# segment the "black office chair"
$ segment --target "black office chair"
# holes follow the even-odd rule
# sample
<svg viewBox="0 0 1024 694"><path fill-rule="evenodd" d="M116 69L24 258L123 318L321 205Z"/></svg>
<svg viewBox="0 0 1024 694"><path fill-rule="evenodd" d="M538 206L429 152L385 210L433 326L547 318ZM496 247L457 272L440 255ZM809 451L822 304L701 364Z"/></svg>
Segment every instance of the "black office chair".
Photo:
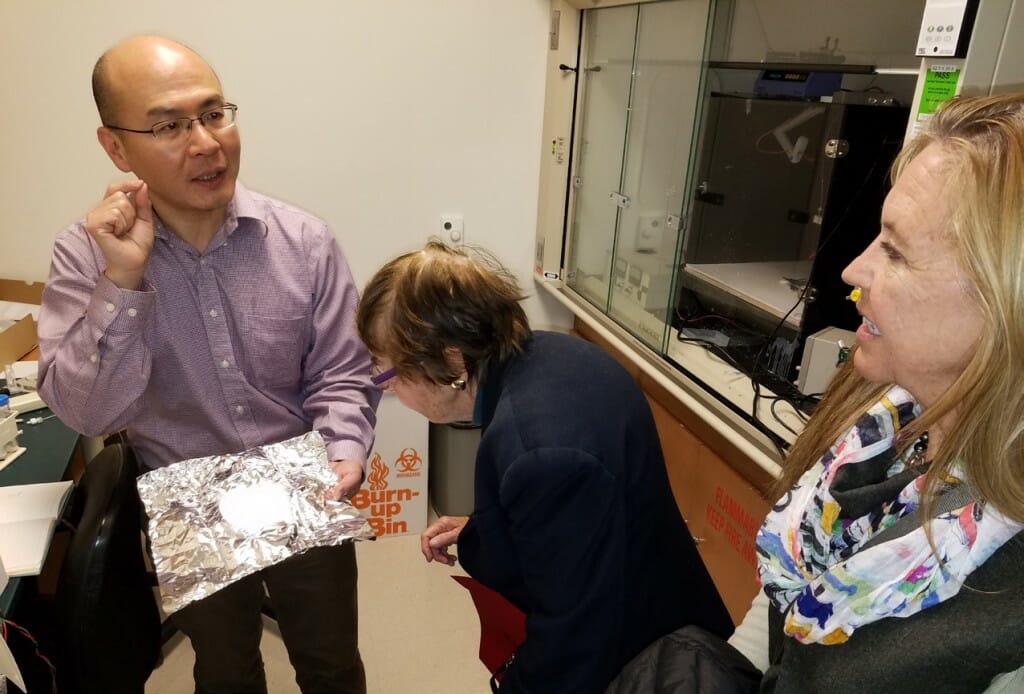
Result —
<svg viewBox="0 0 1024 694"><path fill-rule="evenodd" d="M129 446L119 443L105 446L88 464L75 492L70 519L76 526L60 572L55 600L58 622L57 674L61 692L142 693L145 682L159 661L161 646L161 622L141 543L141 505L136 486L137 463Z"/></svg>

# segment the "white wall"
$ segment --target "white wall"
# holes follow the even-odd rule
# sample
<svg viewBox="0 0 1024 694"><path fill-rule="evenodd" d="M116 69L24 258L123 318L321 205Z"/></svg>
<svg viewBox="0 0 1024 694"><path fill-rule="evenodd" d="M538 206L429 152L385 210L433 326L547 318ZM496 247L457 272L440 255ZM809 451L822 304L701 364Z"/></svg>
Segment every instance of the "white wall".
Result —
<svg viewBox="0 0 1024 694"><path fill-rule="evenodd" d="M203 55L219 74L227 97L238 104L243 147L241 180L251 188L297 204L328 220L345 250L360 286L391 256L417 247L438 230L440 214L462 213L468 242L487 247L516 272L530 297L526 308L535 327L566 327L570 315L546 295L536 295L532 275L549 17L549 0L301 0L289 3L181 0L170 5L112 0L77 2L0 0L0 277L45 280L54 236L99 200L107 184L121 176L98 146L94 132L98 122L90 91L90 74L97 56L120 39L139 32L159 33L186 43Z"/></svg>
<svg viewBox="0 0 1024 694"><path fill-rule="evenodd" d="M765 0L736 0L730 28L730 40L727 60L744 61L761 61L771 52L796 53L818 50L828 39L847 64L863 64L886 68L918 68L920 60L914 56L925 0Z"/></svg>

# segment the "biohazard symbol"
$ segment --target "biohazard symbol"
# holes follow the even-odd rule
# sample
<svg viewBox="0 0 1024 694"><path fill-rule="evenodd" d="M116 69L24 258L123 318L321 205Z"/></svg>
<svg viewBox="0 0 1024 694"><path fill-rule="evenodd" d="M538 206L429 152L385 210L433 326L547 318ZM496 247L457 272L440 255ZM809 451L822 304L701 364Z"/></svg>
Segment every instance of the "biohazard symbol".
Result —
<svg viewBox="0 0 1024 694"><path fill-rule="evenodd" d="M422 464L422 460L417 451L413 448L407 448L402 450L398 457L395 461L398 471L403 473L418 472Z"/></svg>
<svg viewBox="0 0 1024 694"><path fill-rule="evenodd" d="M376 491L386 490L388 486L387 477L389 469L379 454L375 453L370 463L371 471L367 476L367 480L371 490Z"/></svg>

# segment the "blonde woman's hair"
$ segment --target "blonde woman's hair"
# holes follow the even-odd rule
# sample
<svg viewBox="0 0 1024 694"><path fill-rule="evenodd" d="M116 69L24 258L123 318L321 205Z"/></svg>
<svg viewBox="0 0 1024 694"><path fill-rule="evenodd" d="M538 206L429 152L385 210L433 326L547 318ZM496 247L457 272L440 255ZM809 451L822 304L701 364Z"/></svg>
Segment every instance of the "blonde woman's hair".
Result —
<svg viewBox="0 0 1024 694"><path fill-rule="evenodd" d="M956 98L945 103L929 122L928 128L905 147L893 165L893 180L897 180L911 160L932 144L938 144L946 155L950 217L946 234L960 266L973 285L972 289L983 316L985 329L967 366L947 391L906 429L901 441L905 447L945 415L956 411L956 421L944 439L926 475L924 517L928 516L938 485L958 460L963 460L967 478L976 497L992 504L1008 517L1024 523L1024 93L995 96ZM779 487L787 490L891 384L868 383L853 370L851 357L836 378L802 434L790 450Z"/></svg>

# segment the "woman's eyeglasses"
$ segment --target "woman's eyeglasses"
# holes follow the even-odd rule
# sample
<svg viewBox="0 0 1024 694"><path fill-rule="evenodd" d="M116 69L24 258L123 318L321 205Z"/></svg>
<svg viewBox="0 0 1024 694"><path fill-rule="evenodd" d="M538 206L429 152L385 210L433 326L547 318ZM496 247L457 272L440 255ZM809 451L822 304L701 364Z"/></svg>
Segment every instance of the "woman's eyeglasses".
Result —
<svg viewBox="0 0 1024 694"><path fill-rule="evenodd" d="M373 364L370 371L371 381L376 387L384 390L388 389L390 381L397 375L397 371L395 367L384 370L377 364ZM467 386L467 379L457 378L446 384L443 384L455 390L465 390Z"/></svg>
<svg viewBox="0 0 1024 694"><path fill-rule="evenodd" d="M389 381L394 378L396 374L396 370L394 367L382 371L379 366L375 365L371 368L371 381L377 388L386 389Z"/></svg>

